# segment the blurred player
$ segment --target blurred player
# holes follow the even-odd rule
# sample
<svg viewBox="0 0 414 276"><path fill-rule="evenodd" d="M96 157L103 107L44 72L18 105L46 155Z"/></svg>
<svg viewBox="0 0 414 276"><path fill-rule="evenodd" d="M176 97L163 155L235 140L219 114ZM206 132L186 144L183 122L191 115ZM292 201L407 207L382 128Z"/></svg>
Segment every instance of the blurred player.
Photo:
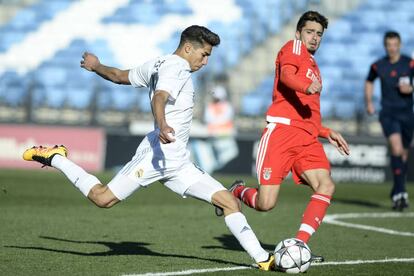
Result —
<svg viewBox="0 0 414 276"><path fill-rule="evenodd" d="M412 82L414 74L414 61L407 56L400 53L401 43L400 35L397 32L391 31L384 34L384 45L387 55L378 60L371 65L370 70L365 83L365 96L367 113L371 115L375 113L375 108L372 101L373 90L373 82L379 76L381 83L381 110L379 114L379 118L384 134L387 139L391 152L391 165L394 183L390 194L392 201L392 209L401 211L408 207L408 195L405 186L407 171L407 162L410 146L413 136L414 125L413 102L413 87Z"/></svg>
<svg viewBox="0 0 414 276"><path fill-rule="evenodd" d="M97 57L89 53L84 53L81 67L115 83L131 85L135 87L148 87L155 124L155 129L146 135L138 147L134 156L106 186L101 184L96 177L88 173L67 158L66 148L62 146L52 148L34 147L25 151L23 158L28 161L35 160L47 166L52 166L62 171L73 184L86 196L99 207L108 208L130 196L134 191L158 181L162 183L168 188L184 197L189 196L211 203L224 209L225 219L226 224L242 246L255 261L259 269L268 270L273 269L274 257L263 249L245 218L235 197L218 182L209 175L194 165L190 160L187 145L193 113L194 99L195 93L191 77L192 73L197 71L207 64L208 58L212 52L212 48L220 43L220 37L203 26L190 26L182 32L180 43L176 51L172 54L150 60L142 65L130 70L122 70L101 64Z"/></svg>
<svg viewBox="0 0 414 276"><path fill-rule="evenodd" d="M304 213L301 225L296 237L306 243L322 222L336 187L330 175L330 165L318 136L326 138L343 154L349 154L349 149L346 142L340 134L321 125L320 104L320 94L322 90L322 82L319 70L313 56L320 44L323 33L328 25L327 19L316 11L308 11L302 15L297 24L295 39L288 42L282 47L277 56L273 94L273 101L267 112L266 119L268 123L263 132L257 155L256 166L259 183L259 188L249 188L241 181L236 181L230 189L236 197L243 201L246 205L259 211L269 211L276 205L281 183L291 170L295 183L308 185L313 189L314 193ZM323 257L319 256L312 261L323 261ZM216 207L216 214L221 215L221 210Z"/></svg>

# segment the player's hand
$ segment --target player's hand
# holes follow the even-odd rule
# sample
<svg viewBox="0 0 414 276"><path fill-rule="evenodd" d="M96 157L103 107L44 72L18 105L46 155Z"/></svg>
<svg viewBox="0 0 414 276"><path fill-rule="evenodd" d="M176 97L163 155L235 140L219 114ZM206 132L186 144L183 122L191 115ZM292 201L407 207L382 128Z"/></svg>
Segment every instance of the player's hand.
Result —
<svg viewBox="0 0 414 276"><path fill-rule="evenodd" d="M412 86L409 84L400 84L399 87L400 92L403 94L411 94L413 91L413 86Z"/></svg>
<svg viewBox="0 0 414 276"><path fill-rule="evenodd" d="M159 137L160 141L162 144L166 144L170 143L175 142L175 130L167 125L160 129Z"/></svg>
<svg viewBox="0 0 414 276"><path fill-rule="evenodd" d="M320 93L322 89L322 86L320 82L319 81L315 81L313 82L309 85L309 86L306 91L306 94L311 94Z"/></svg>
<svg viewBox="0 0 414 276"><path fill-rule="evenodd" d="M349 147L348 144L341 134L331 129L330 132L328 139L329 142L334 146L335 146L342 156L343 155L349 155L350 153Z"/></svg>
<svg viewBox="0 0 414 276"><path fill-rule="evenodd" d="M366 104L366 110L369 115L373 115L375 112L375 108L373 103L371 102L370 102Z"/></svg>
<svg viewBox="0 0 414 276"><path fill-rule="evenodd" d="M80 66L86 70L94 72L97 67L101 64L98 58L93 54L88 52L84 52L83 56L82 54L82 59L80 62Z"/></svg>

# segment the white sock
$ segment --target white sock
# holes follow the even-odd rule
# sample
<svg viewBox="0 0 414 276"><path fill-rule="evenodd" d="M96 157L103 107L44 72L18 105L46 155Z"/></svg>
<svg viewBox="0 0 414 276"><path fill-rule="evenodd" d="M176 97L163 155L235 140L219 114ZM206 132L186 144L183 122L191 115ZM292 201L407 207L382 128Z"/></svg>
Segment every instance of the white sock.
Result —
<svg viewBox="0 0 414 276"><path fill-rule="evenodd" d="M59 170L65 174L68 179L72 182L74 186L78 188L85 196L88 196L90 189L97 184L100 184L100 181L94 176L88 173L83 169L67 158L57 154L52 158L51 165Z"/></svg>
<svg viewBox="0 0 414 276"><path fill-rule="evenodd" d="M257 262L261 262L267 260L270 254L264 250L261 246L255 234L252 230L247 221L244 215L240 212L236 212L226 216L225 219L225 223L232 233L236 238L247 253Z"/></svg>

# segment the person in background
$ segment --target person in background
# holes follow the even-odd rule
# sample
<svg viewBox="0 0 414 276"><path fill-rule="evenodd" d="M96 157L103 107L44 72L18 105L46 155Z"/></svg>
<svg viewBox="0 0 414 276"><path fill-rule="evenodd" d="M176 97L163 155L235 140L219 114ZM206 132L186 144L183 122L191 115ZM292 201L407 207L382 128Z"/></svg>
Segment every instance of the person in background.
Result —
<svg viewBox="0 0 414 276"><path fill-rule="evenodd" d="M406 188L407 163L409 151L413 136L414 124L413 101L413 90L414 60L408 56L401 53L401 38L398 32L392 31L387 31L384 36L384 44L386 55L373 63L370 68L365 84L365 98L366 110L369 115L373 115L376 111L373 101L374 81L379 77L381 84L381 109L379 113L379 120L382 127L383 133L387 140L391 153L391 166L393 177L393 186L390 194L392 202L392 209L402 211L409 207L409 203L408 194Z"/></svg>
<svg viewBox="0 0 414 276"><path fill-rule="evenodd" d="M209 137L208 141L212 149L215 158L215 162L212 171L220 169L233 159L238 156L238 147L235 138L236 130L234 124L234 109L228 98L228 93L223 83L218 83L211 88L211 100L207 105L204 112L204 120L207 125L208 133Z"/></svg>

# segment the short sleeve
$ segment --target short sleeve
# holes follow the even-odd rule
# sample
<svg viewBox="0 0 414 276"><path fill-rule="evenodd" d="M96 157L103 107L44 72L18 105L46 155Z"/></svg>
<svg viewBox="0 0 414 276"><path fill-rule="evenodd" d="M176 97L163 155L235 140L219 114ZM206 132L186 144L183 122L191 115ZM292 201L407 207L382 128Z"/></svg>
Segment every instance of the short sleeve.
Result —
<svg viewBox="0 0 414 276"><path fill-rule="evenodd" d="M129 70L129 72L128 77L130 82L133 87L148 87L150 82L151 74L152 74L153 62L149 61L135 68Z"/></svg>
<svg viewBox="0 0 414 276"><path fill-rule="evenodd" d="M372 82L376 79L378 75L377 70L377 63L373 63L370 67L370 69L368 75L366 79L367 81Z"/></svg>
<svg viewBox="0 0 414 276"><path fill-rule="evenodd" d="M279 58L280 66L282 67L285 65L292 65L296 67L300 67L301 61L302 61L301 56L305 54L306 49L303 48L303 43L299 40L292 40L290 41L284 45L280 51Z"/></svg>
<svg viewBox="0 0 414 276"><path fill-rule="evenodd" d="M155 90L161 90L165 91L169 93L172 99L176 99L179 93L185 84L191 76L189 69L182 62L174 61L170 61L166 60L159 68L157 86L156 84Z"/></svg>
<svg viewBox="0 0 414 276"><path fill-rule="evenodd" d="M410 65L410 71L412 83L414 82L414 60L410 60L409 67Z"/></svg>

